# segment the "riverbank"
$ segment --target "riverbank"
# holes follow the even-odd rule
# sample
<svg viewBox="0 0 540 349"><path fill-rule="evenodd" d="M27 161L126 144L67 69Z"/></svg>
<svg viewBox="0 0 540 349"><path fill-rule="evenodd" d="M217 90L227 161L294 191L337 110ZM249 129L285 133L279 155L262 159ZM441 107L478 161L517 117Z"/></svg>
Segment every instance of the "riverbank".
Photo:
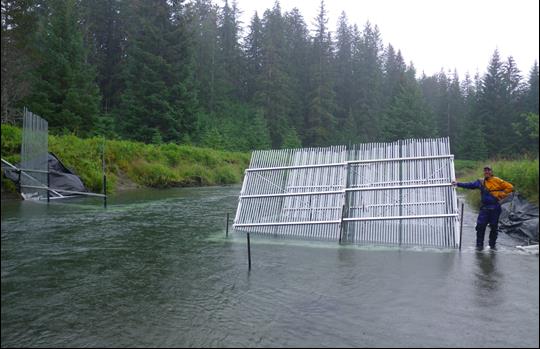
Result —
<svg viewBox="0 0 540 349"><path fill-rule="evenodd" d="M58 136L48 135L49 151L55 153L65 165L79 175L89 190L96 192L102 192L102 163L101 158L102 148L105 147L105 157L108 192L139 187L163 188L176 187L221 185L241 183L245 168L249 165L250 153L221 151L207 148L201 148L189 145L163 144L158 145L119 140L107 140L97 137L84 139L71 135ZM21 129L13 126L1 124L1 157L13 163L20 162ZM10 191L11 187L7 180L2 179L2 191Z"/></svg>
<svg viewBox="0 0 540 349"><path fill-rule="evenodd" d="M249 165L250 153L221 151L213 149L196 147L188 145L166 144L157 145L118 140L104 140L98 137L83 139L71 135L59 136L49 135L49 150L59 156L63 163L79 175L91 191L102 192L101 150L104 145L107 173L107 192L144 187L159 188L220 185L238 183L242 181L244 170ZM539 178L538 159L522 159L520 160L506 160L488 161L493 167L495 175L512 183L516 189L530 201L538 204ZM21 129L13 126L1 124L1 156L14 164L20 162ZM462 182L475 180L481 176L485 161L455 160L456 178ZM472 205L479 205L479 195L474 191L464 191ZM15 187L10 181L2 179L2 194L14 191Z"/></svg>

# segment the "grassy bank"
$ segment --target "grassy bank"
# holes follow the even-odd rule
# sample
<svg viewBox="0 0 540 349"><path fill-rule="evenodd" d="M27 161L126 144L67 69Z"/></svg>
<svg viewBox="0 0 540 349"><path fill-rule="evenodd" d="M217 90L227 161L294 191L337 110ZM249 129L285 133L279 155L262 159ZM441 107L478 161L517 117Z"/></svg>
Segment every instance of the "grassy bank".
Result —
<svg viewBox="0 0 540 349"><path fill-rule="evenodd" d="M490 164L493 169L494 175L513 184L516 191L521 192L529 201L538 205L539 201L539 163L538 159L523 159L519 160L499 160L483 162L458 160L455 161L456 175L459 182L467 182L475 180L483 176L483 168L485 164ZM457 189L465 192L469 201L478 207L480 204L480 196L479 191L475 191L462 189Z"/></svg>
<svg viewBox="0 0 540 349"><path fill-rule="evenodd" d="M110 140L104 142L102 138L94 138L82 139L71 135L61 136L49 135L49 151L55 153L66 166L76 172L91 191L100 192L102 187L101 150L105 143L105 155L107 171L107 188L109 192L128 186L133 183L140 186L159 188L182 186L200 186L229 184L241 182L244 170L248 166L250 154L246 153L230 152L184 145L168 144L152 145L128 141ZM3 158L13 163L20 162L21 129L16 127L2 124L1 129L1 153Z"/></svg>

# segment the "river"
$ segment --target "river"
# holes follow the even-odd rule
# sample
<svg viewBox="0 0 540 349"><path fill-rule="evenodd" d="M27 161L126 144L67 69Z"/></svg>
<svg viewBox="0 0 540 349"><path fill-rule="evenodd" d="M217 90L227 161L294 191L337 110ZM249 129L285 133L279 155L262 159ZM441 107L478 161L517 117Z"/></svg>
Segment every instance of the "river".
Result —
<svg viewBox="0 0 540 349"><path fill-rule="evenodd" d="M245 235L234 232L225 238L225 218L227 213L235 214L240 187L184 188L161 190L136 190L112 196L105 210L99 200L87 199L53 203L3 200L1 219L1 347L539 347L539 257L515 249L516 241L501 233L498 252L473 250L476 213L470 207L465 208L463 251L431 249L401 249L393 247L340 246L336 244L251 238L252 270L248 271Z"/></svg>

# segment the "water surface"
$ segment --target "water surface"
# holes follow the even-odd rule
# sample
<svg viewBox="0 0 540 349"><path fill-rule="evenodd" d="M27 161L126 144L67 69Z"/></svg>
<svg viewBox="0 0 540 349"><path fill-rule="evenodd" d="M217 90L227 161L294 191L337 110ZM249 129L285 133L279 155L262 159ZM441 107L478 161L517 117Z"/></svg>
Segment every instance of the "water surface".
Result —
<svg viewBox="0 0 540 349"><path fill-rule="evenodd" d="M335 244L270 240L252 236L252 271L248 273L245 236L237 232L225 239L225 219L227 211L234 215L240 186L159 190L138 190L120 194L110 199L108 209L103 209L99 200L44 203L3 201L1 228L1 347L293 347L539 347L539 257L515 250L516 242L504 235L499 238L499 251L477 253L473 251L475 213L467 207L462 252L452 250L343 246Z"/></svg>

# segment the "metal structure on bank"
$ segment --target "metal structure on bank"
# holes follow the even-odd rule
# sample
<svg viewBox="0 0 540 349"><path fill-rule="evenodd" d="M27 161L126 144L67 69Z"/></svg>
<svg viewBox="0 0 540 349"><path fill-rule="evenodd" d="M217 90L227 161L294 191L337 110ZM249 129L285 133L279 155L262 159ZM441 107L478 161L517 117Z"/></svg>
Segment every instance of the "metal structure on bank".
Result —
<svg viewBox="0 0 540 349"><path fill-rule="evenodd" d="M21 169L23 169L20 180L20 190L21 194L24 199L39 198L47 198L48 189L43 186L48 184L48 125L47 121L29 111L25 107L23 117L23 124L21 148ZM51 192L52 196L62 196L59 192Z"/></svg>
<svg viewBox="0 0 540 349"><path fill-rule="evenodd" d="M23 199L28 200L30 199L39 200L63 199L81 195L99 197L103 198L104 202L104 206L106 206L106 182L104 158L102 153L103 181L103 194L66 190L58 188L51 188L50 183L50 177L48 145L48 125L47 121L24 108L23 117L23 124L21 150L21 163L19 168L2 158L2 163L17 173L19 178L18 182L19 190Z"/></svg>
<svg viewBox="0 0 540 349"><path fill-rule="evenodd" d="M351 146L257 151L253 152L250 165L246 172L233 225L234 229L242 232L303 239L337 241L346 243L427 246L456 248L460 246L460 220L456 192L451 183L455 177L453 157L448 138L402 140L390 143L370 143Z"/></svg>

